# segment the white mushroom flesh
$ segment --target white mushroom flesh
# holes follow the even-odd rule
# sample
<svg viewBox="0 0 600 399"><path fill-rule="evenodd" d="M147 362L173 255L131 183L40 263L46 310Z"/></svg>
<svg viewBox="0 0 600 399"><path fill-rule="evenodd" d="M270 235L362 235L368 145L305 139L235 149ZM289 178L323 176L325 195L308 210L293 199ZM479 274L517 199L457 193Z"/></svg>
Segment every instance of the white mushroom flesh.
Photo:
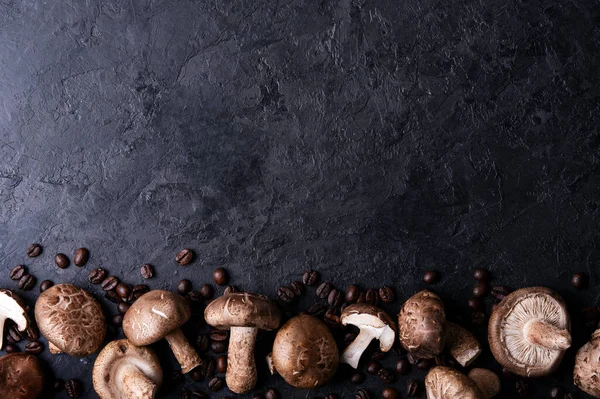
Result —
<svg viewBox="0 0 600 399"><path fill-rule="evenodd" d="M7 319L11 319L16 325L19 331L25 331L28 326L28 320L24 310L15 299L5 293L0 291L0 348L3 347L4 326Z"/></svg>
<svg viewBox="0 0 600 399"><path fill-rule="evenodd" d="M380 351L385 352L390 350L395 339L395 332L392 328L377 317L370 314L362 313L356 313L343 318L342 322L344 326L349 324L357 326L360 330L360 333L350 345L346 349L342 355L340 361L347 364L356 369L358 365L361 356L373 339L379 340L380 344Z"/></svg>

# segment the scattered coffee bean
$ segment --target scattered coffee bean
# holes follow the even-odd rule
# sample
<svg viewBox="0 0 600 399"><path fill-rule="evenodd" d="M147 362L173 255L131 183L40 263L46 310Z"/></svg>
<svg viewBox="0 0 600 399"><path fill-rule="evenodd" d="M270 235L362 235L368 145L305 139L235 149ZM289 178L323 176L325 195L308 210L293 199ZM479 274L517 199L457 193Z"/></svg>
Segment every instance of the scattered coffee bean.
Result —
<svg viewBox="0 0 600 399"><path fill-rule="evenodd" d="M327 310L327 305L323 304L324 303L315 302L306 312L310 315L317 316L321 316L325 314Z"/></svg>
<svg viewBox="0 0 600 399"><path fill-rule="evenodd" d="M365 303L376 306L379 304L379 299L380 301L379 295L377 290L373 289L370 289L366 291Z"/></svg>
<svg viewBox="0 0 600 399"><path fill-rule="evenodd" d="M316 285L319 279L319 273L313 270L308 270L304 272L302 281L304 282L302 283L308 286L312 286Z"/></svg>
<svg viewBox="0 0 600 399"><path fill-rule="evenodd" d="M192 290L192 284L190 280L186 279L181 279L177 285L177 290L180 295L184 296Z"/></svg>
<svg viewBox="0 0 600 399"><path fill-rule="evenodd" d="M360 288L355 284L351 284L347 289L345 294L345 298L346 302L351 303L355 303L357 300L360 293Z"/></svg>
<svg viewBox="0 0 600 399"><path fill-rule="evenodd" d="M381 368L377 374L379 378L383 383L388 384L392 383L394 380L394 373L387 369L383 368Z"/></svg>
<svg viewBox="0 0 600 399"><path fill-rule="evenodd" d="M123 315L121 314L115 314L111 319L111 324L116 327L120 327L122 325L123 319Z"/></svg>
<svg viewBox="0 0 600 399"><path fill-rule="evenodd" d="M122 298L114 291L106 291L105 294L105 298L111 302L115 304L119 304L122 303Z"/></svg>
<svg viewBox="0 0 600 399"><path fill-rule="evenodd" d="M228 285L229 281L229 275L227 271L223 268L217 268L213 273L213 278L216 284L220 286Z"/></svg>
<svg viewBox="0 0 600 399"><path fill-rule="evenodd" d="M399 394L398 391L393 388L385 388L382 392L382 393L381 397L384 399L395 399L399 398Z"/></svg>
<svg viewBox="0 0 600 399"><path fill-rule="evenodd" d="M36 341L31 341L33 342L28 342L25 346L25 352L29 354L35 355L39 354L43 351L44 347L41 343Z"/></svg>
<svg viewBox="0 0 600 399"><path fill-rule="evenodd" d="M225 355L221 355L217 357L216 364L216 371L219 373L225 373L227 369L227 356Z"/></svg>
<svg viewBox="0 0 600 399"><path fill-rule="evenodd" d="M52 287L55 284L51 281L49 280L45 280L41 282L39 289L40 289L40 293Z"/></svg>
<svg viewBox="0 0 600 399"><path fill-rule="evenodd" d="M130 306L130 305L125 302L122 301L118 303L117 309L119 313L124 314L126 313Z"/></svg>
<svg viewBox="0 0 600 399"><path fill-rule="evenodd" d="M553 399L564 399L565 391L562 387L556 386L557 387L553 387L550 392L550 398Z"/></svg>
<svg viewBox="0 0 600 399"><path fill-rule="evenodd" d="M319 298L324 299L328 298L329 295L333 287L330 282L323 282L317 287L316 292L316 294Z"/></svg>
<svg viewBox="0 0 600 399"><path fill-rule="evenodd" d="M192 398L195 399L208 399L209 397L208 395L198 390L194 390L193 392L192 390Z"/></svg>
<svg viewBox="0 0 600 399"><path fill-rule="evenodd" d="M289 286L292 290L296 296L300 296L304 294L305 290L305 285L298 281L292 281L289 285Z"/></svg>
<svg viewBox="0 0 600 399"><path fill-rule="evenodd" d="M329 327L334 328L339 326L340 322L340 318L336 313L334 308L329 308L325 313L323 317L324 317L324 321Z"/></svg>
<svg viewBox="0 0 600 399"><path fill-rule="evenodd" d="M196 345L201 352L205 352L209 349L210 342L209 338L204 334L199 334L196 340Z"/></svg>
<svg viewBox="0 0 600 399"><path fill-rule="evenodd" d="M14 353L18 352L19 351L19 347L16 345L12 344L8 344L4 346L4 349L7 354Z"/></svg>
<svg viewBox="0 0 600 399"><path fill-rule="evenodd" d="M27 275L27 268L23 265L17 265L11 270L10 274L10 278L13 280L17 281L21 279L26 273Z"/></svg>
<svg viewBox="0 0 600 399"><path fill-rule="evenodd" d="M18 284L19 289L26 290L24 291L30 290L35 286L36 282L36 278L33 276L29 274L24 274L26 275L22 276L18 283Z"/></svg>
<svg viewBox="0 0 600 399"><path fill-rule="evenodd" d="M530 388L528 383L523 380L518 379L515 385L515 387L516 391L519 396L524 397L528 397L530 392Z"/></svg>
<svg viewBox="0 0 600 399"><path fill-rule="evenodd" d="M209 333L209 337L211 341L222 342L226 341L229 339L229 335L228 331L224 330L214 330Z"/></svg>
<svg viewBox="0 0 600 399"><path fill-rule="evenodd" d="M350 381L354 384L360 384L365 381L365 376L362 372L358 371L353 371L350 377Z"/></svg>
<svg viewBox="0 0 600 399"><path fill-rule="evenodd" d="M68 267L70 263L69 259L65 254L59 253L55 255L54 259L55 263L59 268L64 269Z"/></svg>
<svg viewBox="0 0 600 399"><path fill-rule="evenodd" d="M137 285L132 288L131 296L127 299L130 301L134 300L132 299L137 299L146 293L150 291L149 287L146 285L141 284L143 285Z"/></svg>
<svg viewBox="0 0 600 399"><path fill-rule="evenodd" d="M382 360L385 357L386 353L378 349L377 349L373 351L370 357L371 360L378 361Z"/></svg>
<svg viewBox="0 0 600 399"><path fill-rule="evenodd" d="M423 279L423 281L427 284L435 284L439 282L440 277L438 272L436 271L428 271L424 274Z"/></svg>
<svg viewBox="0 0 600 399"><path fill-rule="evenodd" d="M26 252L28 257L36 257L40 255L42 251L42 246L39 244L35 243L29 245Z"/></svg>
<svg viewBox="0 0 600 399"><path fill-rule="evenodd" d="M211 357L206 359L205 364L205 371L204 369L205 376L209 378L214 376L215 371L216 367L216 363L214 359L214 358Z"/></svg>
<svg viewBox="0 0 600 399"><path fill-rule="evenodd" d="M40 338L39 330L35 322L31 321L30 322L26 330L26 335L28 340L31 341L36 341Z"/></svg>
<svg viewBox="0 0 600 399"><path fill-rule="evenodd" d="M410 379L407 384L407 395L413 397L414 397L418 396L419 390L419 385L418 381L411 379Z"/></svg>
<svg viewBox="0 0 600 399"><path fill-rule="evenodd" d="M508 288L504 286L493 286L491 290L491 294L496 300L501 301L508 295L510 294L511 290Z"/></svg>
<svg viewBox="0 0 600 399"><path fill-rule="evenodd" d="M268 399L279 399L279 395L277 391L274 389L272 388L268 390L267 391L265 394L265 398Z"/></svg>
<svg viewBox="0 0 600 399"><path fill-rule="evenodd" d="M95 284L99 284L103 282L107 275L107 273L105 269L101 268L97 268L92 270L89 274L89 279L90 283Z"/></svg>
<svg viewBox="0 0 600 399"><path fill-rule="evenodd" d="M476 311L482 311L484 308L484 302L479 298L469 298L468 302L468 306L471 310Z"/></svg>
<svg viewBox="0 0 600 399"><path fill-rule="evenodd" d="M56 378L53 383L53 390L56 392L61 392L65 387L65 382L64 380L60 378Z"/></svg>
<svg viewBox="0 0 600 399"><path fill-rule="evenodd" d="M371 399L371 397L368 391L364 389L360 389L355 392L355 399Z"/></svg>
<svg viewBox="0 0 600 399"><path fill-rule="evenodd" d="M187 293L186 297L193 303L201 303L204 298L200 291L191 291Z"/></svg>
<svg viewBox="0 0 600 399"><path fill-rule="evenodd" d="M224 295L229 295L235 293L237 293L239 291L235 286L229 285L231 286L226 287L224 291Z"/></svg>
<svg viewBox="0 0 600 399"><path fill-rule="evenodd" d="M203 380L204 378L203 366L198 366L200 367L197 367L190 372L190 376L192 380L197 382Z"/></svg>
<svg viewBox="0 0 600 399"><path fill-rule="evenodd" d="M489 290L489 286L487 284L483 283L479 283L474 286L474 287L472 292L474 297L477 298L482 298L487 295Z"/></svg>
<svg viewBox="0 0 600 399"><path fill-rule="evenodd" d="M227 351L227 343L223 342L216 341L212 341L210 347L211 347L211 351L218 354L223 353Z"/></svg>
<svg viewBox="0 0 600 399"><path fill-rule="evenodd" d="M328 302L330 306L332 306L336 307L341 305L343 301L343 298L339 290L333 288L328 296Z"/></svg>
<svg viewBox="0 0 600 399"><path fill-rule="evenodd" d="M71 380L66 381L64 386L68 396L71 398L79 398L82 392L82 387L80 381L75 379L71 379Z"/></svg>
<svg viewBox="0 0 600 399"><path fill-rule="evenodd" d="M209 300L213 298L214 294L214 289L212 285L208 284L203 284L201 288L200 287L200 292L202 296L205 300Z"/></svg>
<svg viewBox="0 0 600 399"><path fill-rule="evenodd" d="M359 295L357 301L356 299L356 303L366 303L366 293L365 291L361 291Z"/></svg>
<svg viewBox="0 0 600 399"><path fill-rule="evenodd" d="M473 276L474 276L474 279L480 282L487 283L489 280L489 273L486 269L478 268L480 269L476 269Z"/></svg>
<svg viewBox="0 0 600 399"><path fill-rule="evenodd" d="M388 286L384 286L379 289L379 295L383 303L390 303L394 301L395 296L394 292L392 288Z"/></svg>
<svg viewBox="0 0 600 399"><path fill-rule="evenodd" d="M103 290L108 291L115 289L118 284L119 284L119 280L117 277L113 276L109 276L104 279L101 284Z"/></svg>
<svg viewBox="0 0 600 399"><path fill-rule="evenodd" d="M131 293L131 286L125 283L121 282L115 287L115 292L122 298L126 300Z"/></svg>
<svg viewBox="0 0 600 399"><path fill-rule="evenodd" d="M371 375L376 375L381 368L381 364L379 362L375 361L372 361L367 364L367 373Z"/></svg>
<svg viewBox="0 0 600 399"><path fill-rule="evenodd" d="M10 339L10 342L14 343L18 343L24 339L24 333L23 333L17 329L19 328L15 325L11 325L8 329L7 339Z"/></svg>
<svg viewBox="0 0 600 399"><path fill-rule="evenodd" d="M587 276L584 272L579 272L574 274L571 281L574 288L581 290L587 288L588 282Z"/></svg>
<svg viewBox="0 0 600 399"><path fill-rule="evenodd" d="M141 276L145 279L149 279L153 277L154 275L154 269L152 265L150 264L145 264L141 266L140 271Z"/></svg>
<svg viewBox="0 0 600 399"><path fill-rule="evenodd" d="M178 264L182 266L189 264L192 261L193 257L193 253L190 249L186 248L185 248L176 254L176 255L175 259Z"/></svg>
<svg viewBox="0 0 600 399"><path fill-rule="evenodd" d="M431 359L420 359L418 363L416 365L417 368L421 370L428 370L432 367L433 363Z"/></svg>
<svg viewBox="0 0 600 399"><path fill-rule="evenodd" d="M80 248L75 251L73 259L73 263L77 266L79 267L83 267L87 262L89 258L89 250L86 248Z"/></svg>
<svg viewBox="0 0 600 399"><path fill-rule="evenodd" d="M295 295L291 288L286 286L282 286L278 289L277 293L279 301L280 301L287 304L291 303L295 299Z"/></svg>
<svg viewBox="0 0 600 399"><path fill-rule="evenodd" d="M472 324L477 325L481 325L485 324L486 320L486 317L484 313L482 312L473 312L471 315L471 320Z"/></svg>
<svg viewBox="0 0 600 399"><path fill-rule="evenodd" d="M209 389L214 392L219 391L223 388L225 384L224 380L218 377L215 377L209 382L208 387Z"/></svg>

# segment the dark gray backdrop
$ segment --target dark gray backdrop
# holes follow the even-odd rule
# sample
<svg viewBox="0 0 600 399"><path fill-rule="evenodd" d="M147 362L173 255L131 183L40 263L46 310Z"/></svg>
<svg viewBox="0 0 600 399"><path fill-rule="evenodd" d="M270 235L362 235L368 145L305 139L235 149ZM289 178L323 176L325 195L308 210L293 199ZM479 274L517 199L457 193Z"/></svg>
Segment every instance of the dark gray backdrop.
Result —
<svg viewBox="0 0 600 399"><path fill-rule="evenodd" d="M173 289L180 278L189 277L197 284L208 281L215 266L229 268L234 285L274 296L277 286L298 278L305 268L315 268L341 288L354 281L367 288L393 284L401 301L423 286L421 274L430 267L443 272L443 282L434 288L447 302L454 318L469 318L465 303L472 286L471 271L479 265L491 269L496 283L515 287L543 284L559 290L573 310L576 348L589 336L578 317L580 306L596 303L599 292L595 285L600 258L598 225L600 184L599 77L600 8L596 1L349 1L161 1L0 1L0 256L4 271L0 276L2 287L15 288L7 270L23 261L38 278L81 285L101 298L100 291L86 281L91 267L103 266L129 283L142 283L138 267L146 261L156 265L158 275L151 287ZM94 357L80 359L42 354L61 378L81 378L88 397L94 397L89 376ZM56 269L51 258L58 251L69 254L83 244L93 253L87 268ZM559 382L571 391L572 349L558 375L535 383L535 393L547 396L547 386ZM583 270L591 276L591 289L578 294L568 285L572 272ZM196 261L184 269L173 263L174 254L185 245L197 251ZM267 379L262 369L260 387L278 386L288 399L304 397L307 392L286 390L278 377ZM46 252L34 261L25 258L25 248L29 242L42 242ZM342 379L320 392L336 391L348 397L354 388ZM370 377L365 385L378 394L383 386ZM176 397L189 380L161 397ZM159 345L166 371L169 367L170 355ZM24 295L33 304L37 288ZM513 382L507 382L506 396L513 392ZM400 300L387 309L396 314ZM403 390L407 379L401 378L396 385Z"/></svg>

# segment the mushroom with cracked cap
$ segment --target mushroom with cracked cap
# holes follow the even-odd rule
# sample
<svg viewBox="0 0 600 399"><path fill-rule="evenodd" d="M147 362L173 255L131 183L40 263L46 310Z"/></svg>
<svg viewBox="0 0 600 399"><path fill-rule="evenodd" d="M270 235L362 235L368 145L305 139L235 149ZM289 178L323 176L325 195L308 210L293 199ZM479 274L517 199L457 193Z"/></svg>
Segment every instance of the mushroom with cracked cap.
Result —
<svg viewBox="0 0 600 399"><path fill-rule="evenodd" d="M588 394L600 399L600 328L592 334L590 341L580 348L576 356L573 377L574 383L582 390Z"/></svg>
<svg viewBox="0 0 600 399"><path fill-rule="evenodd" d="M124 315L122 324L124 334L131 343L136 346L147 346L163 338L167 340L173 353L180 365L184 374L203 364L198 354L186 339L180 327L188 321L191 315L190 305L185 298L171 292L163 290L152 290L143 295L134 302Z"/></svg>
<svg viewBox="0 0 600 399"><path fill-rule="evenodd" d="M381 352L387 352L392 348L396 335L396 326L389 315L379 308L372 305L362 303L350 305L343 310L340 319L341 324L345 326L349 324L359 328L359 334L343 353L340 361L347 364L356 369L363 353L374 338L379 341Z"/></svg>
<svg viewBox="0 0 600 399"><path fill-rule="evenodd" d="M404 303L398 316L399 339L403 347L409 352L420 358L430 359L440 355L444 348L446 339L446 319L444 306L440 298L434 293L428 290L424 290L417 293L411 297Z"/></svg>
<svg viewBox="0 0 600 399"><path fill-rule="evenodd" d="M540 377L552 373L559 365L567 348L571 346L570 322L565 303L557 293L545 287L531 287L517 290L511 293L496 306L489 320L488 333L488 339L492 353L497 361L510 372L525 377Z"/></svg>
<svg viewBox="0 0 600 399"><path fill-rule="evenodd" d="M428 399L484 399L483 393L474 381L462 373L454 369L448 367L438 366L429 371L425 379L426 394Z"/></svg>
<svg viewBox="0 0 600 399"><path fill-rule="evenodd" d="M446 335L446 345L451 355L461 366L466 367L472 363L481 354L482 349L480 344L474 335L456 323L447 322Z"/></svg>
<svg viewBox="0 0 600 399"><path fill-rule="evenodd" d="M219 329L231 329L228 353L228 362L226 374L226 382L231 391L240 394L250 391L256 384L257 376L254 355L255 340L259 329L266 330L273 330L279 326L281 317L280 312L276 305L264 296L248 293L234 293L214 299L206 308L204 314L207 323Z"/></svg>
<svg viewBox="0 0 600 399"><path fill-rule="evenodd" d="M474 368L468 372L468 377L474 381L480 389L483 395L483 399L490 399L496 396L500 393L501 387L500 380L497 375L493 372L487 369L481 368Z"/></svg>
<svg viewBox="0 0 600 399"><path fill-rule="evenodd" d="M322 321L311 315L302 314L292 318L280 328L274 340L272 353L269 357L272 362L271 372L277 371L287 383L297 388L312 389L322 386L330 380L336 372L339 361L339 356L336 343L330 331Z"/></svg>
<svg viewBox="0 0 600 399"><path fill-rule="evenodd" d="M40 331L48 340L50 352L54 354L63 352L73 356L87 356L97 351L103 343L106 332L106 322L101 306L87 291L70 284L58 284L44 291L37 300L35 307L35 318Z"/></svg>
<svg viewBox="0 0 600 399"><path fill-rule="evenodd" d="M158 358L152 350L146 347L139 347L132 345L126 338L108 343L102 350L95 361L92 375L94 388L100 399L153 399L162 382L162 370Z"/></svg>
<svg viewBox="0 0 600 399"><path fill-rule="evenodd" d="M9 319L13 321L17 327L18 330L22 332L28 328L29 324L29 319L22 299L15 293L9 290L4 289L0 289L0 349L3 347L4 327L6 320Z"/></svg>
<svg viewBox="0 0 600 399"><path fill-rule="evenodd" d="M34 399L40 397L42 393L44 384L44 374L41 365L35 356L23 353L11 353L0 358L0 390L3 398L18 399Z"/></svg>

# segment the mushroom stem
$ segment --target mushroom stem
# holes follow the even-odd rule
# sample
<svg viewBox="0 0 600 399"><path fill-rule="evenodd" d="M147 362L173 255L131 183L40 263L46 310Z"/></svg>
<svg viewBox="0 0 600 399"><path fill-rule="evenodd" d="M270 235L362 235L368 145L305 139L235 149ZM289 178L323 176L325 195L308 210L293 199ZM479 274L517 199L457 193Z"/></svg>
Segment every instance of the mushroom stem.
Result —
<svg viewBox="0 0 600 399"><path fill-rule="evenodd" d="M361 357L363 353L369 345L372 340L379 337L373 336L373 332L366 328L361 328L359 334L355 339L345 350L340 360L343 363L349 364L352 367L356 369L358 366Z"/></svg>
<svg viewBox="0 0 600 399"><path fill-rule="evenodd" d="M553 350L565 350L571 346L571 337L569 331L561 329L556 326L541 319L535 319L529 321L524 325L523 330L525 337L531 344Z"/></svg>
<svg viewBox="0 0 600 399"><path fill-rule="evenodd" d="M272 353L270 353L265 357L268 368L271 374L272 375L273 375L277 372L276 371L274 367Z"/></svg>
<svg viewBox="0 0 600 399"><path fill-rule="evenodd" d="M0 349L4 348L3 347L4 328L6 318L0 317Z"/></svg>
<svg viewBox="0 0 600 399"><path fill-rule="evenodd" d="M176 327L172 332L165 336L166 341L167 340L174 355L181 366L183 375L197 367L203 364L203 363L199 356L189 343L180 329Z"/></svg>
<svg viewBox="0 0 600 399"><path fill-rule="evenodd" d="M231 327L230 338L230 342L228 350L228 360L226 376L226 381L229 388L233 393L243 394L248 392L255 387L257 378L254 354L254 350L258 329L254 327Z"/></svg>
<svg viewBox="0 0 600 399"><path fill-rule="evenodd" d="M158 386L148 378L136 367L130 364L124 364L119 367L115 376L117 386L126 399L141 399L154 398Z"/></svg>

